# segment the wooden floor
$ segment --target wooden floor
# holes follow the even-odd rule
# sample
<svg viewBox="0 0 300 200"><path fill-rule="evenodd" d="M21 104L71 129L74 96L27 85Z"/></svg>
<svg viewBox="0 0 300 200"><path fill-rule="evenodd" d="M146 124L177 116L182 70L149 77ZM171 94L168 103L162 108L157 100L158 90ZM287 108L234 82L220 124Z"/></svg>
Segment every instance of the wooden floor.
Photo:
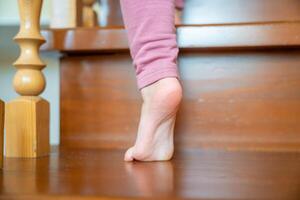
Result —
<svg viewBox="0 0 300 200"><path fill-rule="evenodd" d="M243 152L212 150L189 150L178 152L173 160L168 162L135 163L126 163L122 161L123 151L99 150L64 150L54 150L51 156L38 159L5 159L4 169L1 173L0 190L0 199L138 199L142 198L153 199L243 199L279 199L283 200L300 199L300 153L282 152Z"/></svg>

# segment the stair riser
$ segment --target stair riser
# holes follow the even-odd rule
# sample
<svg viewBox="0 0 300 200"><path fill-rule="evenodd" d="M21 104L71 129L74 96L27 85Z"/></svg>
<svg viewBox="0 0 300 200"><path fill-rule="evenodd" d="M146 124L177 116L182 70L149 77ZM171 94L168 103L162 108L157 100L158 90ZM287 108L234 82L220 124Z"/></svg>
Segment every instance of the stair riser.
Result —
<svg viewBox="0 0 300 200"><path fill-rule="evenodd" d="M178 115L176 127L176 142L178 148L202 147L242 149L281 150L300 150L300 55L300 51L263 51L198 53L185 52L180 55L179 63L184 92L184 98ZM66 146L96 148L100 147L115 148L125 148L133 143L138 123L141 98L136 86L134 72L130 57L127 53L89 56L66 57L62 59L61 74L61 132L62 144Z"/></svg>

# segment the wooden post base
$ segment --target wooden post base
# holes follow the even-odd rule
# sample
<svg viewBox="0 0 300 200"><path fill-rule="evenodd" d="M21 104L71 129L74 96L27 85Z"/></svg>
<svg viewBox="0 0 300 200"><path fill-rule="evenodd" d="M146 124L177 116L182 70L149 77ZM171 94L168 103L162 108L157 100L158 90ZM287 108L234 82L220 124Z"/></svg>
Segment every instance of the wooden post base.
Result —
<svg viewBox="0 0 300 200"><path fill-rule="evenodd" d="M0 99L0 168L2 168L3 164L3 150L4 146L3 148L4 142L3 143L4 136L3 138L4 134L4 101L3 103Z"/></svg>
<svg viewBox="0 0 300 200"><path fill-rule="evenodd" d="M6 125L6 150L5 157L37 157L44 156L49 154L49 103L45 100L40 97L30 96L24 96L16 99L6 104L5 127Z"/></svg>

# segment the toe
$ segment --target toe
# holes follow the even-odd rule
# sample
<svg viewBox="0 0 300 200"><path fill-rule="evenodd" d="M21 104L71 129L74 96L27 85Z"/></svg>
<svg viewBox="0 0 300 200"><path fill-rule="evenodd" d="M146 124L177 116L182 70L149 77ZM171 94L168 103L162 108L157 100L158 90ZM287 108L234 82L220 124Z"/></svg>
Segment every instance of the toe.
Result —
<svg viewBox="0 0 300 200"><path fill-rule="evenodd" d="M129 148L126 152L124 157L124 161L125 161L129 162L134 160L133 155L133 147Z"/></svg>

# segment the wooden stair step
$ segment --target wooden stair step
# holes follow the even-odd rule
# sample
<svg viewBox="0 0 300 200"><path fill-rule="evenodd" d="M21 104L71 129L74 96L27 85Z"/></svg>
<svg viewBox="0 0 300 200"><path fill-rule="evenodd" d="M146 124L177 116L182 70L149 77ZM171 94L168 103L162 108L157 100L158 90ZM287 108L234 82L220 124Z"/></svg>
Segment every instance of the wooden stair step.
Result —
<svg viewBox="0 0 300 200"><path fill-rule="evenodd" d="M30 159L5 159L3 171L1 175L1 193L0 198L7 197L7 199L18 197L29 197L45 199L67 199L71 197L77 199L162 199L233 199L237 200L248 199L298 199L300 182L299 176L300 160L300 154L293 152L286 153L280 152L272 153L233 151L199 150L178 151L173 160L165 162L155 162L143 163L139 162L127 163L123 161L124 150L119 151L113 150L61 149L52 151L50 157L45 157L34 160Z"/></svg>
<svg viewBox="0 0 300 200"><path fill-rule="evenodd" d="M255 0L251 1L237 0L220 0L210 1L188 0L183 11L182 23L177 26L178 43L180 48L179 61L179 69L184 90L183 100L178 115L175 130L176 147L181 149L196 148L208 148L276 151L300 151L300 94L300 58L300 15L297 9L300 4L298 0ZM44 30L43 34L47 40L42 50L49 51L58 51L62 53L61 61L61 144L66 147L119 149L131 146L134 141L140 114L141 97L136 87L136 78L129 51L126 33L122 24L119 1L107 1L102 5L112 10L109 15L103 16L107 24L92 28L56 29Z"/></svg>
<svg viewBox="0 0 300 200"><path fill-rule="evenodd" d="M258 24L242 24L214 25L191 25L177 26L178 44L181 50L226 50L256 49L277 48L291 48L300 47L300 21L285 23L287 22L272 23L274 22ZM57 50L70 53L109 52L113 52L128 51L129 47L128 45L126 32L123 27L108 27L104 28L98 27L96 28L57 29L42 30L42 33L48 42L42 46L42 50L47 51Z"/></svg>
<svg viewBox="0 0 300 200"><path fill-rule="evenodd" d="M181 52L179 59L179 68L184 91L183 100L178 115L175 130L176 148L200 147L234 149L295 151L300 149L299 135L300 131L300 67L300 50L292 50L268 51L221 52ZM61 144L65 146L92 148L125 148L133 144L139 119L139 111L141 104L141 97L136 87L135 74L130 55L126 53L64 56L61 60Z"/></svg>

